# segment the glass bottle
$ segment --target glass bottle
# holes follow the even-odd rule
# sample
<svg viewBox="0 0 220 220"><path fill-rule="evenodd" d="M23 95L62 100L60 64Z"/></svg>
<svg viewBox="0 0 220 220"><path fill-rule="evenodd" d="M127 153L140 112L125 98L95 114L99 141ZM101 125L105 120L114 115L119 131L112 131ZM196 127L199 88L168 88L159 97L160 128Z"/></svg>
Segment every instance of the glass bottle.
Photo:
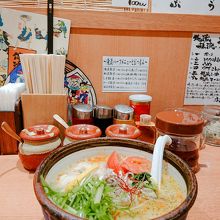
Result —
<svg viewBox="0 0 220 220"><path fill-rule="evenodd" d="M140 119L140 115L143 114L150 114L150 106L152 99L152 97L148 95L142 94L134 94L129 96L129 104L134 110L134 119L135 121L139 121Z"/></svg>
<svg viewBox="0 0 220 220"><path fill-rule="evenodd" d="M151 121L151 115L145 114L141 114L140 117L140 121L136 121L135 123L137 127L141 132L141 137L140 135L139 140L145 141L152 144L155 144L156 138L156 132L155 123Z"/></svg>

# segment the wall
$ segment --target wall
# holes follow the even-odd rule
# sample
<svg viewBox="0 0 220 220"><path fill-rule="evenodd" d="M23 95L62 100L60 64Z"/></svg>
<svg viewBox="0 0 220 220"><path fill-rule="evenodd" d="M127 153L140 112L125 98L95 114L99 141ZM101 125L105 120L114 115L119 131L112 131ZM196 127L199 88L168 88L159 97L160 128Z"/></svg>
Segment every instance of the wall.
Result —
<svg viewBox="0 0 220 220"><path fill-rule="evenodd" d="M128 104L128 96L132 93L102 93L101 89L102 85L102 56L106 55L121 56L149 56L150 60L148 86L146 93L153 97L151 112L153 116L158 112L169 107L179 107L183 106L184 92L188 66L191 43L191 37L193 32L207 32L220 33L220 16L179 15L160 14L156 14L112 12L100 12L64 9L55 9L55 16L71 19L72 23L68 59L74 63L84 71L94 86L97 96L98 104L106 104L112 106L116 104ZM24 10L46 14L46 9L37 9L23 8L20 10ZM190 106L190 108L201 109L203 106Z"/></svg>

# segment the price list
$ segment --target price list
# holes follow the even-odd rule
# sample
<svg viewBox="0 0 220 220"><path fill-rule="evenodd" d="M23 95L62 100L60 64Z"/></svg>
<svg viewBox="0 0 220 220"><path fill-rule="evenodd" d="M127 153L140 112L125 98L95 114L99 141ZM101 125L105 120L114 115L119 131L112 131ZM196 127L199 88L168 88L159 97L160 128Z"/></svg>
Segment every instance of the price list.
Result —
<svg viewBox="0 0 220 220"><path fill-rule="evenodd" d="M149 63L149 57L129 57L109 56L104 56L103 58L102 91L105 92L146 92L147 90L148 71Z"/></svg>

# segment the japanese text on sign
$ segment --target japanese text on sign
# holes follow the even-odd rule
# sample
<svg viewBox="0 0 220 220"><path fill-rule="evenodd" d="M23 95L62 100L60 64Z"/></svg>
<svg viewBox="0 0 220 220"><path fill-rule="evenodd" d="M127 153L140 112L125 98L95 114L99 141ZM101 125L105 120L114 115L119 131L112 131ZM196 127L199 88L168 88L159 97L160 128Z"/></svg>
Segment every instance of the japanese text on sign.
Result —
<svg viewBox="0 0 220 220"><path fill-rule="evenodd" d="M184 104L198 104L205 105L203 104L216 105L220 105L220 34L204 34L200 33L198 34L194 34L192 40L192 44L189 64L187 82L186 81L185 97Z"/></svg>
<svg viewBox="0 0 220 220"><path fill-rule="evenodd" d="M146 92L147 88L148 71L149 61L149 57L126 57L108 56L104 56L103 59L103 73L102 88L103 92Z"/></svg>
<svg viewBox="0 0 220 220"><path fill-rule="evenodd" d="M185 14L195 14L214 15L220 15L220 1L218 0L205 0L199 1L199 4L196 4L194 0L153 0L152 3L152 10L150 10L154 13L166 13Z"/></svg>

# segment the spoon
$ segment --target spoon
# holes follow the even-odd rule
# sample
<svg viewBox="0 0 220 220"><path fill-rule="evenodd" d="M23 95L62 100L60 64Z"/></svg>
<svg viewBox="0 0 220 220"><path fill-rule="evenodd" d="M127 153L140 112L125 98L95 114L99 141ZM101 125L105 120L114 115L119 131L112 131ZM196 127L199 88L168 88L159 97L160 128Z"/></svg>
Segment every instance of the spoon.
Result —
<svg viewBox="0 0 220 220"><path fill-rule="evenodd" d="M22 139L14 132L7 122L3 121L5 122L2 122L1 127L5 132L13 138L20 142L21 143L23 143Z"/></svg>
<svg viewBox="0 0 220 220"><path fill-rule="evenodd" d="M152 178L158 186L159 191L160 190L162 174L163 155L164 151L165 145L169 145L172 143L172 139L167 135L162 136L158 137L156 143L154 147L153 156L152 160L151 175Z"/></svg>
<svg viewBox="0 0 220 220"><path fill-rule="evenodd" d="M69 128L69 126L64 120L64 119L59 116L60 115L55 114L54 113L53 118L62 125L65 127L63 128Z"/></svg>

